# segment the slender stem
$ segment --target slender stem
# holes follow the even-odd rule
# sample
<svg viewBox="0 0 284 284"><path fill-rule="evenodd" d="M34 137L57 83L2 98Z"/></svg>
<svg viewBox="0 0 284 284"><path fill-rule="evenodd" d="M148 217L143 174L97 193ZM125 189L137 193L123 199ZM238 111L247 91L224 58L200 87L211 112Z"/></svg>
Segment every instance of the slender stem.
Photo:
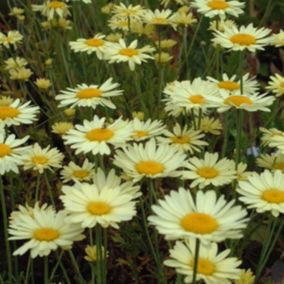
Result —
<svg viewBox="0 0 284 284"><path fill-rule="evenodd" d="M51 201L52 204L55 209L56 207L54 199L51 188L51 186L48 179L47 173L46 172L44 173L45 179L45 180L48 191Z"/></svg>
<svg viewBox="0 0 284 284"><path fill-rule="evenodd" d="M196 239L195 250L194 262L193 271L192 284L196 284L197 273L198 263L199 253L200 245L200 241L197 237Z"/></svg>
<svg viewBox="0 0 284 284"><path fill-rule="evenodd" d="M26 270L25 281L24 283L27 284L31 283L29 282L30 276L30 272L31 270L32 258L30 254L29 257Z"/></svg>
<svg viewBox="0 0 284 284"><path fill-rule="evenodd" d="M49 284L50 283L49 280L48 276L49 272L48 265L48 256L45 256L44 259L44 282L45 284Z"/></svg>
<svg viewBox="0 0 284 284"><path fill-rule="evenodd" d="M102 229L99 224L96 227L96 273L97 279L96 284L103 284L105 283L103 275L103 264L104 266L102 255Z"/></svg>
<svg viewBox="0 0 284 284"><path fill-rule="evenodd" d="M39 195L40 183L40 179L41 175L38 173L37 177L36 186L35 201L38 202L39 200Z"/></svg>
<svg viewBox="0 0 284 284"><path fill-rule="evenodd" d="M242 110L238 110L237 108L236 112L237 118L237 128L236 145L236 158L235 160L236 164L236 168L240 161L241 143L242 135L242 131L243 115Z"/></svg>
<svg viewBox="0 0 284 284"><path fill-rule="evenodd" d="M61 261L61 259L63 255L63 251L64 253L63 249L60 253L60 254L56 263L54 267L51 272L49 279L49 282L47 283L51 283L53 278L54 277L59 265Z"/></svg>
<svg viewBox="0 0 284 284"><path fill-rule="evenodd" d="M70 249L69 251L69 255L72 263L74 267L76 272L77 272L79 279L80 283L85 283L84 279L80 271L78 264L72 251Z"/></svg>
<svg viewBox="0 0 284 284"><path fill-rule="evenodd" d="M4 236L6 251L6 258L7 262L8 272L9 283L12 283L12 262L10 246L8 238L8 232L7 205L5 201L5 196L2 178L2 176L0 176L0 195L2 211L3 224L4 228Z"/></svg>

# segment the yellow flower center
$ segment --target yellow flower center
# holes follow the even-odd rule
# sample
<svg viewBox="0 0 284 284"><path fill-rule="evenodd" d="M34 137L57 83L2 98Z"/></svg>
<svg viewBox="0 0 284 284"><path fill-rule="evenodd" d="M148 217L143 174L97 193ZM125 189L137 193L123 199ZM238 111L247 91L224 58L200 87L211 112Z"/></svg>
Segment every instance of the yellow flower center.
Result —
<svg viewBox="0 0 284 284"><path fill-rule="evenodd" d="M204 258L200 258L198 259L197 268L197 273L209 276L209 275L213 275L215 271L215 264L209 260ZM194 258L190 263L190 267L193 267L194 263Z"/></svg>
<svg viewBox="0 0 284 284"><path fill-rule="evenodd" d="M0 144L0 158L4 157L5 156L10 155L12 151L10 147L11 146L9 146L5 144Z"/></svg>
<svg viewBox="0 0 284 284"><path fill-rule="evenodd" d="M279 163L275 163L273 166L274 169L278 169L282 171L284 171L284 163L280 162Z"/></svg>
<svg viewBox="0 0 284 284"><path fill-rule="evenodd" d="M195 233L200 234L209 234L217 230L219 226L218 223L215 218L207 214L203 213L190 213L186 215L181 219L180 224L184 230Z"/></svg>
<svg viewBox="0 0 284 284"><path fill-rule="evenodd" d="M168 23L167 18L159 17L155 17L157 18L153 18L151 22L152 24L157 25L166 25Z"/></svg>
<svg viewBox="0 0 284 284"><path fill-rule="evenodd" d="M262 199L268 202L269 203L273 203L277 204L282 203L284 202L284 191L280 190L276 188L270 188L272 189L265 190L262 195Z"/></svg>
<svg viewBox="0 0 284 284"><path fill-rule="evenodd" d="M9 118L13 118L17 117L20 113L16 108L8 106L1 106L0 109L0 119L4 120L5 119Z"/></svg>
<svg viewBox="0 0 284 284"><path fill-rule="evenodd" d="M114 133L112 130L105 128L96 128L91 130L86 133L86 138L91 141L107 141L113 137Z"/></svg>
<svg viewBox="0 0 284 284"><path fill-rule="evenodd" d="M138 172L142 174L155 175L163 172L164 171L164 167L161 163L154 161L149 160L147 161L142 161L137 164L136 165L135 167Z"/></svg>
<svg viewBox="0 0 284 284"><path fill-rule="evenodd" d="M120 50L119 53L121 55L129 57L132 57L139 54L138 50L137 50L133 48L124 48Z"/></svg>
<svg viewBox="0 0 284 284"><path fill-rule="evenodd" d="M73 173L74 176L79 179L82 179L88 176L89 174L90 173L86 170L75 170Z"/></svg>
<svg viewBox="0 0 284 284"><path fill-rule="evenodd" d="M104 45L104 41L102 39L96 38L92 38L94 39L87 39L85 42L86 45L93 47L97 47L102 46Z"/></svg>
<svg viewBox="0 0 284 284"><path fill-rule="evenodd" d="M65 3L64 3L60 1L53 1L47 4L48 8L55 9L60 9L65 7Z"/></svg>
<svg viewBox="0 0 284 284"><path fill-rule="evenodd" d="M76 96L77 98L82 99L92 99L90 98L100 97L102 93L101 90L100 90L96 88L89 88L81 90L76 94Z"/></svg>
<svg viewBox="0 0 284 284"><path fill-rule="evenodd" d="M241 45L242 46L248 46L252 45L256 43L256 39L255 36L248 34L242 33L238 33L240 34L233 35L230 39L232 43Z"/></svg>
<svg viewBox="0 0 284 284"><path fill-rule="evenodd" d="M204 97L201 95L193 95L189 97L190 102L194 104L200 104L200 105L204 103L205 101Z"/></svg>
<svg viewBox="0 0 284 284"><path fill-rule="evenodd" d="M42 165L47 163L48 162L48 158L45 156L41 155L37 155L32 157L32 162L36 164Z"/></svg>
<svg viewBox="0 0 284 284"><path fill-rule="evenodd" d="M219 172L215 168L211 167L202 167L197 170L197 174L202 177L205 178L209 179L214 178L217 176L218 176Z"/></svg>
<svg viewBox="0 0 284 284"><path fill-rule="evenodd" d="M226 1L222 0L213 0L209 1L207 5L212 9L219 10L223 10L229 7L229 5Z"/></svg>
<svg viewBox="0 0 284 284"><path fill-rule="evenodd" d="M188 144L190 141L190 137L188 136L175 136L171 138L172 142L178 144Z"/></svg>
<svg viewBox="0 0 284 284"><path fill-rule="evenodd" d="M280 84L280 88L284 88L284 82L281 82Z"/></svg>
<svg viewBox="0 0 284 284"><path fill-rule="evenodd" d="M37 229L33 232L33 238L34 238L39 241L45 241L49 242L59 238L60 234L60 232L59 231L55 229L49 228L45 227L47 228L43 228Z"/></svg>
<svg viewBox="0 0 284 284"><path fill-rule="evenodd" d="M136 131L133 133L133 137L136 138L141 138L149 135L149 132L147 131Z"/></svg>
<svg viewBox="0 0 284 284"><path fill-rule="evenodd" d="M253 101L249 98L245 96L239 95L232 95L225 99L224 102L225 104L237 107L239 107L244 104L248 105L252 105L253 103Z"/></svg>
<svg viewBox="0 0 284 284"><path fill-rule="evenodd" d="M240 84L236 82L232 81L221 81L218 83L218 87L222 89L225 89L231 91L239 90L240 88Z"/></svg>
<svg viewBox="0 0 284 284"><path fill-rule="evenodd" d="M112 209L111 206L104 202L98 201L93 201L88 203L87 208L88 212L93 215L103 215L108 214L111 210Z"/></svg>

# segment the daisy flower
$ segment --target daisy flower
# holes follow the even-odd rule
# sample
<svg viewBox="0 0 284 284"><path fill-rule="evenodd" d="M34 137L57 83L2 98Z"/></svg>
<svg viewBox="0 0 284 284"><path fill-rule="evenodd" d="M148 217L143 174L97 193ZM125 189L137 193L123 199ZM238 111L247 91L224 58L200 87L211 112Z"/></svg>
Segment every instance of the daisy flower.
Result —
<svg viewBox="0 0 284 284"><path fill-rule="evenodd" d="M197 22L198 21L194 18L192 13L187 11L178 10L178 11L173 14L171 18L172 21L174 25L188 27L188 26L193 24Z"/></svg>
<svg viewBox="0 0 284 284"><path fill-rule="evenodd" d="M203 159L197 158L198 157L193 157L189 159L185 166L187 170L183 170L183 178L192 180L190 187L200 186L198 187L202 188L211 185L216 186L216 187L231 183L236 177L235 165L234 161L230 160L226 158L219 160L218 161L219 157L218 153L212 153L206 152Z"/></svg>
<svg viewBox="0 0 284 284"><path fill-rule="evenodd" d="M81 183L77 183L72 186L63 186L62 189L63 194L60 198L64 205L65 209L68 214L67 220L72 223L79 224L83 228L92 228L99 224L105 228L110 226L118 229L118 223L131 220L136 215L135 202L136 194L132 194L133 189L125 190L124 186L121 186L108 177L103 177L103 171L99 171L97 178L98 178L97 182L93 184Z"/></svg>
<svg viewBox="0 0 284 284"><path fill-rule="evenodd" d="M278 74L274 74L273 76L270 76L270 81L268 83L268 87L267 85L266 89L274 94L275 94L276 97L280 97L280 96L284 95L284 77Z"/></svg>
<svg viewBox="0 0 284 284"><path fill-rule="evenodd" d="M72 149L76 149L75 154L84 153L90 153L90 152L94 155L99 154L103 155L105 154L109 155L111 152L110 145L116 146L120 146L128 140L130 139L131 131L128 122L124 121L120 118L116 120L112 123L106 123L106 117L100 118L95 115L92 121L84 120L82 125L77 124L74 129L69 130L63 137L65 144L70 145Z"/></svg>
<svg viewBox="0 0 284 284"><path fill-rule="evenodd" d="M117 17L126 19L126 20L130 19L131 20L141 20L144 13L144 9L142 6L138 5L133 6L132 4L131 4L127 6L123 3L120 2L118 5L114 5L111 12Z"/></svg>
<svg viewBox="0 0 284 284"><path fill-rule="evenodd" d="M200 123L200 129L203 133L208 134L216 135L220 135L221 133L222 128L223 128L220 120L218 119L207 117L202 117Z"/></svg>
<svg viewBox="0 0 284 284"><path fill-rule="evenodd" d="M212 82L212 85L220 95L240 95L241 93L241 80L237 80L235 75L234 75L230 77L225 73L224 73L221 80L217 80L217 79L211 77L207 77L207 81ZM254 79L249 77L248 73L243 76L242 81L243 81L242 92L247 95L250 95L255 93L259 89L258 82Z"/></svg>
<svg viewBox="0 0 284 284"><path fill-rule="evenodd" d="M14 69L9 70L10 79L12 80L23 81L28 81L28 80L33 73L30 68L21 67L20 68Z"/></svg>
<svg viewBox="0 0 284 284"><path fill-rule="evenodd" d="M215 20L211 20L210 23L209 30L215 31L217 30L222 32L226 29L224 28L234 27L232 26L237 27L237 25L233 20L225 19L219 18L221 19Z"/></svg>
<svg viewBox="0 0 284 284"><path fill-rule="evenodd" d="M230 284L232 280L239 280L241 270L238 268L242 262L234 257L228 257L232 253L229 249L219 252L218 251L218 247L216 243L212 243L207 245L201 244L199 250L199 255L197 263L197 270L196 281L201 281L207 284L211 284L215 283L222 284ZM170 258L163 262L167 266L175 268L178 273L185 276L184 283L191 283L194 271L195 249L195 243L193 239L180 242L182 241L177 241L172 250L170 248Z"/></svg>
<svg viewBox="0 0 284 284"><path fill-rule="evenodd" d="M61 18L64 18L70 15L70 11L68 9L68 5L62 1L49 1L49 0L40 5L32 5L32 10L37 12L38 11L49 20L51 20L55 18L55 16L57 16Z"/></svg>
<svg viewBox="0 0 284 284"><path fill-rule="evenodd" d="M131 71L135 71L135 66L136 64L140 65L142 62L146 62L148 58L149 59L153 59L153 55L150 55L154 50L155 49L147 45L141 48L137 48L138 42L137 40L132 41L129 45L127 45L124 39L120 39L118 43L109 43L105 51L106 52L107 60L111 63L127 62Z"/></svg>
<svg viewBox="0 0 284 284"><path fill-rule="evenodd" d="M271 154L261 154L256 160L256 162L257 166L263 168L268 169L272 171L277 170L281 170L284 174L284 153L278 152Z"/></svg>
<svg viewBox="0 0 284 284"><path fill-rule="evenodd" d="M197 11L207 17L212 18L219 16L220 18L224 18L229 15L232 16L237 17L244 12L244 9L245 3L237 1L221 0L194 0L191 4L192 7L197 9Z"/></svg>
<svg viewBox="0 0 284 284"><path fill-rule="evenodd" d="M218 112L222 113L231 109L231 108L242 109L249 112L264 111L268 112L272 111L267 107L271 105L272 105L275 99L275 98L271 96L267 96L266 94L259 94L255 93L253 94L237 95L223 94L220 96L210 97L210 102L212 107L216 107Z"/></svg>
<svg viewBox="0 0 284 284"><path fill-rule="evenodd" d="M95 172L94 170L95 166L93 163L89 162L89 160L85 159L82 165L83 166L80 166L71 161L67 166L64 166L60 173L61 174L61 178L63 181L63 183L66 183L72 180L72 181L77 182L83 182L91 180Z"/></svg>
<svg viewBox="0 0 284 284"><path fill-rule="evenodd" d="M178 150L174 147L165 144L161 145L157 145L155 140L152 138L144 145L140 144L136 144L126 146L123 150L117 150L114 159L114 165L122 169L126 174L128 176L132 178L136 181L138 181L144 177L151 178L155 178L175 176L179 176L178 168L183 166L186 156L182 151Z"/></svg>
<svg viewBox="0 0 284 284"><path fill-rule="evenodd" d="M103 59L106 46L106 41L104 40L105 36L99 33L90 38L84 39L86 38L80 38L75 41L73 41L69 42L70 47L73 51L77 53L80 52L84 52L88 54L91 54L95 52L98 58L99 59Z"/></svg>
<svg viewBox="0 0 284 284"><path fill-rule="evenodd" d="M278 217L280 213L284 213L284 174L279 170L272 172L265 170L262 174L255 173L249 177L247 181L240 181L238 184L237 191L241 196L238 198L249 207L247 208L255 208L258 213L270 211L274 217Z"/></svg>
<svg viewBox="0 0 284 284"><path fill-rule="evenodd" d="M25 58L19 57L13 58L11 57L4 61L5 65L5 70L9 70L8 71L19 68L25 67L28 63Z"/></svg>
<svg viewBox="0 0 284 284"><path fill-rule="evenodd" d="M249 176L250 176L254 173L250 171L246 171L247 167L247 164L241 162L237 165L236 172L236 180L239 181L247 180Z"/></svg>
<svg viewBox="0 0 284 284"><path fill-rule="evenodd" d="M17 44L21 42L23 38L23 34L22 36L18 31L14 30L12 30L8 32L6 36L4 33L0 32L0 45L2 45L6 48L10 48L10 46L14 46L12 47L16 48Z"/></svg>
<svg viewBox="0 0 284 284"><path fill-rule="evenodd" d="M31 169L35 171L38 171L41 175L46 169L51 170L54 168L61 168L62 166L62 161L64 157L65 156L56 149L57 148L50 148L52 147L48 146L45 148L41 148L39 144L37 143L24 152L22 156L23 164L25 170Z"/></svg>
<svg viewBox="0 0 284 284"><path fill-rule="evenodd" d="M162 134L162 133L165 128L165 126L161 121L157 120L153 120L149 119L145 122L138 119L139 118L134 118L130 123L130 125L132 129L132 135L131 135L135 141L140 141L148 139L152 137L158 136Z"/></svg>
<svg viewBox="0 0 284 284"><path fill-rule="evenodd" d="M23 240L27 241L12 254L15 255L22 255L29 250L32 258L46 256L58 248L67 249L71 249L72 245L74 241L82 240L84 237L82 228L76 224L70 224L66 222L66 212L62 211L56 212L53 208L44 206L40 207L36 204L35 208L33 208L31 214L23 214L20 212L11 218L9 228L10 240Z"/></svg>
<svg viewBox="0 0 284 284"><path fill-rule="evenodd" d="M205 135L198 130L194 130L189 128L190 127L184 126L182 129L179 124L175 124L175 125L172 132L165 130L164 130L163 134L167 137L158 137L158 139L157 139L160 143L164 143L169 144L176 148L185 152L189 152L191 154L195 152L200 152L203 147L209 144L201 139L203 139Z"/></svg>
<svg viewBox="0 0 284 284"><path fill-rule="evenodd" d="M270 147L276 147L279 151L280 153L284 153L284 132L277 129L276 128L268 129L261 127L260 126L260 131L264 133L262 137L261 136L262 144L267 145Z"/></svg>
<svg viewBox="0 0 284 284"><path fill-rule="evenodd" d="M99 105L100 105L114 109L117 107L108 99L111 97L122 95L123 91L115 89L120 86L118 83L114 83L112 78L110 78L101 85L93 85L80 84L75 88L69 88L60 92L61 93L54 98L60 102L58 107L64 107L68 106L75 107L73 106L86 107L91 107L94 109Z"/></svg>
<svg viewBox="0 0 284 284"><path fill-rule="evenodd" d="M272 35L271 40L272 42L270 43L276 47L283 47L284 45L284 30L280 30L279 33L275 34Z"/></svg>
<svg viewBox="0 0 284 284"><path fill-rule="evenodd" d="M73 124L69 122L57 122L52 125L52 132L59 135L63 135L67 133L69 130L73 128Z"/></svg>
<svg viewBox="0 0 284 284"><path fill-rule="evenodd" d="M215 96L216 92L214 88L212 88L212 84L199 78L197 78L192 81L175 81L165 87L163 93L166 94L166 98L163 101L170 104L185 110L186 112L190 112L193 109L200 109L205 110L210 106L209 102L208 97Z"/></svg>
<svg viewBox="0 0 284 284"><path fill-rule="evenodd" d="M245 228L248 220L245 218L247 214L246 210L239 206L234 205L234 200L227 202L222 194L218 199L215 191L211 190L205 192L197 191L196 200L194 200L190 190L186 190L183 188L179 188L178 191L172 191L162 199L158 200L158 205L153 205L152 209L155 214L148 217L150 224L154 225L160 234L166 235L166 239L180 239L199 238L202 243L216 242L220 242L226 239L237 239L242 237L241 230Z"/></svg>
<svg viewBox="0 0 284 284"><path fill-rule="evenodd" d="M175 26L172 20L173 12L173 11L169 9L165 9L161 10L156 9L153 11L148 9L148 10L145 11L143 17L143 21L147 24L158 26L162 26L169 25Z"/></svg>
<svg viewBox="0 0 284 284"><path fill-rule="evenodd" d="M28 140L29 136L25 136L25 137L20 139L16 139L16 137L14 134L8 135L6 135L4 130L1 131L1 126L0 129L0 175L4 175L6 172L10 172L11 171L15 173L19 173L18 166L22 165L22 153L27 150L30 146L25 146L19 147L23 144Z"/></svg>
<svg viewBox="0 0 284 284"><path fill-rule="evenodd" d="M239 276L240 276L239 280L235 281L234 284L254 284L255 282L255 277L250 269L244 270L245 269L241 270L241 272Z"/></svg>
<svg viewBox="0 0 284 284"><path fill-rule="evenodd" d="M39 111L39 107L35 106L30 106L30 101L27 102L23 104L21 104L19 99L15 99L11 104L7 105L0 105L0 125L8 125L6 126L25 124L29 124L34 123L32 122L36 120L36 115L37 115Z"/></svg>
<svg viewBox="0 0 284 284"><path fill-rule="evenodd" d="M251 52L255 52L258 50L263 50L265 46L269 45L271 41L271 37L269 36L272 30L265 28L255 28L251 23L247 27L243 26L239 28L235 27L231 27L225 28L224 32L215 31L213 41L214 44L218 44L227 49L235 51L249 50Z"/></svg>

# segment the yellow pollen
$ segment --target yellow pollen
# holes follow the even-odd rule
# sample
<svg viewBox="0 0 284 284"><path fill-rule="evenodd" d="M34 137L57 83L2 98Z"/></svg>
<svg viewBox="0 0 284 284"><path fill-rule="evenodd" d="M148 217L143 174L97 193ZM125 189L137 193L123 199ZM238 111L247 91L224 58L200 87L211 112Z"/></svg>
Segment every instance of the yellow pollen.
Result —
<svg viewBox="0 0 284 284"><path fill-rule="evenodd" d="M192 232L198 234L209 234L217 230L219 226L218 223L215 218L207 214L203 213L190 213L186 215L181 219L180 224L185 231Z"/></svg>
<svg viewBox="0 0 284 284"><path fill-rule="evenodd" d="M171 139L173 143L180 144L188 144L190 141L190 137L188 136L174 136L176 137L172 137Z"/></svg>
<svg viewBox="0 0 284 284"><path fill-rule="evenodd" d="M240 84L236 82L232 81L221 81L218 83L218 87L222 89L225 89L231 91L239 90L240 88Z"/></svg>
<svg viewBox="0 0 284 284"><path fill-rule="evenodd" d="M82 99L92 99L90 98L100 97L102 93L101 90L100 90L96 88L89 88L81 90L76 94L76 96L77 98Z"/></svg>
<svg viewBox="0 0 284 284"><path fill-rule="evenodd" d="M48 8L56 9L60 9L65 7L65 3L58 1L53 1L47 4Z"/></svg>
<svg viewBox="0 0 284 284"><path fill-rule="evenodd" d="M0 158L1 158L10 154L11 154L12 150L11 150L10 146L7 145L2 143L1 145L0 143Z"/></svg>
<svg viewBox="0 0 284 284"><path fill-rule="evenodd" d="M79 179L82 179L88 176L89 174L90 173L86 170L75 170L73 173L74 176Z"/></svg>
<svg viewBox="0 0 284 284"><path fill-rule="evenodd" d="M111 210L112 209L111 206L104 202L98 201L93 201L88 203L87 208L88 212L93 215L103 215L108 214Z"/></svg>
<svg viewBox="0 0 284 284"><path fill-rule="evenodd" d="M272 189L265 190L262 195L262 199L268 202L269 203L273 203L277 204L282 203L284 202L284 191L280 190L276 188L270 188Z"/></svg>
<svg viewBox="0 0 284 284"><path fill-rule="evenodd" d="M139 54L138 50L131 48L124 48L120 50L119 53L121 55L129 57L132 57Z"/></svg>
<svg viewBox="0 0 284 284"><path fill-rule="evenodd" d="M157 25L166 25L168 21L167 22L167 18L159 17L155 17L157 18L152 19L151 23Z"/></svg>
<svg viewBox="0 0 284 284"><path fill-rule="evenodd" d="M282 171L284 171L284 163L280 162L279 163L275 163L273 166L274 169L278 169Z"/></svg>
<svg viewBox="0 0 284 284"><path fill-rule="evenodd" d="M138 172L142 174L153 175L155 175L163 172L164 171L164 167L161 163L154 161L149 160L147 161L142 161L137 164L136 165L135 167Z"/></svg>
<svg viewBox="0 0 284 284"><path fill-rule="evenodd" d="M253 101L249 98L245 96L239 95L232 95L225 99L224 102L225 104L237 107L239 107L244 104L248 105L252 105L253 103Z"/></svg>
<svg viewBox="0 0 284 284"><path fill-rule="evenodd" d="M13 118L17 117L20 113L16 108L8 106L1 106L0 109L0 119L4 120L5 119L9 118Z"/></svg>
<svg viewBox="0 0 284 284"><path fill-rule="evenodd" d="M107 141L112 138L114 134L112 130L105 128L96 128L86 133L86 138L91 141Z"/></svg>
<svg viewBox="0 0 284 284"><path fill-rule="evenodd" d="M200 258L198 259L197 268L197 273L209 276L209 275L213 275L215 271L215 264L209 260L204 258ZM190 267L193 267L194 263L194 258L190 263Z"/></svg>
<svg viewBox="0 0 284 284"><path fill-rule="evenodd" d="M239 33L240 34L233 35L230 39L232 43L241 45L242 46L248 46L252 45L256 43L256 39L255 36L249 34Z"/></svg>
<svg viewBox="0 0 284 284"><path fill-rule="evenodd" d="M147 131L136 131L133 133L133 137L137 138L141 138L149 135L149 132Z"/></svg>
<svg viewBox="0 0 284 284"><path fill-rule="evenodd" d="M200 104L200 105L204 103L205 101L204 97L201 95L193 95L189 97L190 102L194 104Z"/></svg>
<svg viewBox="0 0 284 284"><path fill-rule="evenodd" d="M207 5L212 9L219 10L223 10L229 7L229 5L226 1L222 0L213 0L209 1Z"/></svg>
<svg viewBox="0 0 284 284"><path fill-rule="evenodd" d="M96 47L102 46L104 45L104 41L102 39L96 38L92 38L94 39L87 39L85 42L85 44L89 45L87 46Z"/></svg>
<svg viewBox="0 0 284 284"><path fill-rule="evenodd" d="M33 163L42 165L47 163L48 162L48 158L45 156L41 155L37 155L32 157L32 161Z"/></svg>
<svg viewBox="0 0 284 284"><path fill-rule="evenodd" d="M284 88L284 82L281 82L280 84L280 88Z"/></svg>
<svg viewBox="0 0 284 284"><path fill-rule="evenodd" d="M58 230L50 228L39 228L41 229L36 229L33 233L33 238L34 238L39 241L45 241L49 242L59 238L60 234Z"/></svg>
<svg viewBox="0 0 284 284"><path fill-rule="evenodd" d="M218 170L214 169L216 168L208 167L202 167L197 170L197 174L202 177L205 178L209 179L214 178L219 174Z"/></svg>

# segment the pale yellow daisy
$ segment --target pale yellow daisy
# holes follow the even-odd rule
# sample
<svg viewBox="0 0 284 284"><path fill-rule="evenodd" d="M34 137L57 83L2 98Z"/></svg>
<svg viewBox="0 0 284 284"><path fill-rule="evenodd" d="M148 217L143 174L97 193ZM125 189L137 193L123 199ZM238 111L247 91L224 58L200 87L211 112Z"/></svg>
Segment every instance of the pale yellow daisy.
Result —
<svg viewBox="0 0 284 284"><path fill-rule="evenodd" d="M280 96L284 95L284 77L281 75L277 73L271 76L270 77L270 81L269 79L268 86L265 88L269 91L273 93L276 97L280 97Z"/></svg>
<svg viewBox="0 0 284 284"><path fill-rule="evenodd" d="M263 213L269 211L275 217L279 217L280 213L284 213L284 173L279 170L273 172L266 170L262 174L255 173L249 177L247 181L240 181L238 184L237 191L240 195L239 200L246 204L248 208L254 208L259 213Z"/></svg>
<svg viewBox="0 0 284 284"><path fill-rule="evenodd" d="M218 186L222 186L231 183L236 177L235 165L234 161L230 160L226 158L219 159L219 153L212 153L206 152L203 158L192 157L188 161L185 166L187 168L183 172L183 179L187 179L192 180L190 187L199 186L201 189L209 185Z"/></svg>
<svg viewBox="0 0 284 284"><path fill-rule="evenodd" d="M218 247L216 243L206 244L208 245L201 244L199 250L199 255L197 263L197 271L196 280L208 284L228 284L233 283L230 281L239 279L241 270L238 268L242 262L234 257L228 257L232 253L229 249L219 252ZM192 279L194 271L195 247L195 241L192 239L185 241L177 241L173 248L170 251L169 259L164 261L165 265L176 269L176 272L185 276L184 283L192 283Z"/></svg>
<svg viewBox="0 0 284 284"><path fill-rule="evenodd" d="M226 201L223 195L217 197L216 191L212 190L204 192L200 190L197 191L195 201L193 198L192 191L179 188L178 191L173 190L162 199L158 200L158 205L152 205L153 215L147 218L151 224L155 226L159 233L165 235L166 239L180 239L199 238L202 243L215 242L220 242L226 239L238 239L242 237L241 229L245 229L248 219L246 219L247 213L245 209L238 205L234 205L235 200Z"/></svg>

